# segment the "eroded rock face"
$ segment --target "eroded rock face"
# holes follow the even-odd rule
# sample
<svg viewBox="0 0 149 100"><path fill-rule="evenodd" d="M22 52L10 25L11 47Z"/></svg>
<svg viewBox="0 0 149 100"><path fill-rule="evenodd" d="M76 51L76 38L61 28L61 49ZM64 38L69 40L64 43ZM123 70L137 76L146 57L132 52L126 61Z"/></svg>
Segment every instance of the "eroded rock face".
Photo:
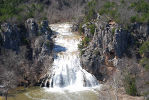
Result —
<svg viewBox="0 0 149 100"><path fill-rule="evenodd" d="M7 48L8 49L18 50L19 49L20 41L20 36L19 31L16 25L12 25L9 23L5 23L1 25L1 31L2 29L1 35L3 43L2 42L3 47Z"/></svg>
<svg viewBox="0 0 149 100"><path fill-rule="evenodd" d="M100 80L101 80L106 77L107 77L108 69L113 70L114 70L114 67L116 67L117 62L119 58L121 58L124 53L125 53L127 48L130 43L130 33L121 29L119 29L116 25L114 28L110 26L107 27L107 25L103 26L100 25L104 25L99 22L97 23L95 23L95 24L97 28L93 36L88 35L90 30L87 27L83 26L85 36L92 38L91 41L86 48L83 49L84 52L82 56L81 57L81 61L84 68L88 70L92 73ZM106 28L103 28L104 27ZM108 68L109 67L111 68Z"/></svg>
<svg viewBox="0 0 149 100"><path fill-rule="evenodd" d="M20 59L19 59L22 64L23 65L18 65L20 70L23 69L27 69L21 73L25 75L19 77L22 77L19 82L25 84L27 83L28 85L38 83L41 78L43 78L43 77L50 65L52 65L53 59L52 53L53 45L52 37L51 37L53 34L50 28L49 29L49 25L48 21L44 20L40 23L42 24L37 24L35 20L32 17L25 22L25 26L21 27L20 27L16 25L12 25L8 23L5 23L1 25L0 36L0 41L2 45L1 44L0 51L3 47L3 51L7 51L6 50L7 49L11 51L12 49L15 56L20 56ZM31 78L29 73L33 73ZM7 54L9 52L6 52L6 53ZM17 53L17 54L15 53L16 51ZM23 50L21 49L24 48Z"/></svg>
<svg viewBox="0 0 149 100"><path fill-rule="evenodd" d="M33 37L38 35L38 25L33 18L28 19L25 23L26 27L29 37Z"/></svg>

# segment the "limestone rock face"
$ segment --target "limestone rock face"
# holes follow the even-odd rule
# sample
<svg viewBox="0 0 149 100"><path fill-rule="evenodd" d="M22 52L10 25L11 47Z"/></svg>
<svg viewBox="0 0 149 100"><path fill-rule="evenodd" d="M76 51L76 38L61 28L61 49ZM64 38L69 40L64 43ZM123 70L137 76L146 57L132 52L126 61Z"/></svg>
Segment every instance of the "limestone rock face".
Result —
<svg viewBox="0 0 149 100"><path fill-rule="evenodd" d="M41 23L39 26L35 21L35 20L31 18L32 19L28 19L26 22L26 26L28 31L29 37L27 38L29 38L31 42L30 46L32 50L31 49L32 53L32 56L34 60L38 60L39 61L47 59L47 57L49 57L52 53L53 46L53 42L51 38L52 34L52 30L49 28L49 24L47 20L45 20L41 21Z"/></svg>
<svg viewBox="0 0 149 100"><path fill-rule="evenodd" d="M52 38L51 40L52 33L51 29L49 27L48 21L45 20L41 22L41 28L39 30L40 34L41 32L40 36L39 36L33 40L31 46L32 44L33 51L33 55L35 58L38 57L40 58L51 54L52 53L53 43Z"/></svg>
<svg viewBox="0 0 149 100"><path fill-rule="evenodd" d="M31 18L27 19L27 21L25 23L26 27L29 37L33 37L38 35L38 25L33 18Z"/></svg>
<svg viewBox="0 0 149 100"><path fill-rule="evenodd" d="M90 36L90 30L85 26L87 25L83 25L84 33L85 36L91 38L92 38L91 41L86 48L83 48L84 53L83 54L81 57L82 66L86 69L90 71L92 73L100 80L102 80L103 75L107 75L107 69L106 67L104 72L102 68L105 68L102 66L112 67L116 66L118 59L121 58L124 53L125 53L128 46L128 43L129 45L131 40L130 35L130 33L121 29L120 29L117 27L114 28L112 27L103 26L107 28L103 28L102 24L98 22L99 23L95 23L96 27L97 27L95 32L93 36Z"/></svg>
<svg viewBox="0 0 149 100"><path fill-rule="evenodd" d="M27 77L25 79L23 76L19 76L22 77L19 82L24 84L28 83L28 85L38 83L40 79L42 79L47 70L48 69L49 69L52 64L53 60L52 52L53 48L53 42L52 37L53 33L49 27L49 24L47 20L43 20L41 23L42 24L37 24L37 23L32 17L25 22L25 27L23 24L19 25L12 24L8 23L5 23L1 25L0 33L0 54L4 52L1 52L2 51L7 51L7 50L11 53L14 53L14 55L20 57L20 59L18 60L22 61L21 65L20 65L19 69L23 68L26 69L23 74ZM31 73L34 72L32 77L30 79L30 74L28 73ZM9 58L7 57L5 56L5 58ZM6 52L6 53L7 54L9 52ZM13 50L12 52L10 51Z"/></svg>
<svg viewBox="0 0 149 100"><path fill-rule="evenodd" d="M2 40L3 44L2 42L3 47L7 48L8 49L18 50L19 49L20 41L20 36L19 31L16 25L12 25L9 23L5 23L1 25L1 28L2 32L1 33L0 31Z"/></svg>

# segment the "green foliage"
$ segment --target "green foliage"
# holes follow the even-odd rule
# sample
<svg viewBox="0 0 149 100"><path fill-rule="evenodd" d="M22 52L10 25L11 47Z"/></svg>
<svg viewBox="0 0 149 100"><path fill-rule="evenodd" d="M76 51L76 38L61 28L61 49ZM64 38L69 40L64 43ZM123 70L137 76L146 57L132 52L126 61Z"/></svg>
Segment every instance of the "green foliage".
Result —
<svg viewBox="0 0 149 100"><path fill-rule="evenodd" d="M136 2L132 3L130 7L135 9L138 13L139 14L134 17L133 15L132 18L130 19L133 23L134 19L136 22L142 22L140 23L149 22L149 3L144 0L139 0ZM139 17L139 15L140 15L140 16Z"/></svg>
<svg viewBox="0 0 149 100"><path fill-rule="evenodd" d="M131 7L134 7L136 11L144 13L148 13L149 11L149 6L148 2L147 2L143 0L138 0L138 1L131 4Z"/></svg>
<svg viewBox="0 0 149 100"><path fill-rule="evenodd" d="M105 3L104 6L105 9L109 9L115 7L116 3L114 2L109 2L109 1Z"/></svg>
<svg viewBox="0 0 149 100"><path fill-rule="evenodd" d="M88 1L88 5L86 14L85 19L87 22L94 18L94 16L96 13L95 12L95 8L96 2L97 1L93 0L89 2Z"/></svg>
<svg viewBox="0 0 149 100"><path fill-rule="evenodd" d="M81 51L83 48L87 46L90 41L90 39L91 38L85 37L78 46L78 47Z"/></svg>
<svg viewBox="0 0 149 100"><path fill-rule="evenodd" d="M149 70L149 58L145 57L140 60L140 64L147 70Z"/></svg>
<svg viewBox="0 0 149 100"><path fill-rule="evenodd" d="M88 26L89 30L90 28L90 33L93 35L95 32L96 27L95 24L91 24L89 25Z"/></svg>
<svg viewBox="0 0 149 100"><path fill-rule="evenodd" d="M99 10L99 14L102 15L107 15L116 21L118 21L119 14L117 10L117 4L114 2L108 2L110 1L106 2L105 3L101 9Z"/></svg>
<svg viewBox="0 0 149 100"><path fill-rule="evenodd" d="M40 4L31 2L30 3L30 4L26 2L30 2L28 0L4 0L0 2L0 23L1 23L8 20L10 21L11 19L11 21L24 22L27 18L31 17L35 17L35 11L36 13L38 12L42 12L43 8L43 5L39 3Z"/></svg>
<svg viewBox="0 0 149 100"><path fill-rule="evenodd" d="M0 7L0 22L6 21L8 18L12 18L13 16L17 16L19 12L23 11L22 10L22 9L18 7L18 3L19 4L27 0L3 0L3 2L1 2Z"/></svg>
<svg viewBox="0 0 149 100"><path fill-rule="evenodd" d="M126 93L132 96L137 96L138 95L137 91L135 78L133 78L129 73L127 76L126 74L123 82Z"/></svg>
<svg viewBox="0 0 149 100"><path fill-rule="evenodd" d="M133 23L137 21L137 16L132 16L130 19L131 22Z"/></svg>
<svg viewBox="0 0 149 100"><path fill-rule="evenodd" d="M82 42L85 46L86 45L90 42L90 39L87 37L86 36Z"/></svg>
<svg viewBox="0 0 149 100"><path fill-rule="evenodd" d="M99 11L99 14L102 15L108 12L107 11L107 10L103 8L102 7Z"/></svg>
<svg viewBox="0 0 149 100"><path fill-rule="evenodd" d="M126 2L123 0L119 1L123 4Z"/></svg>
<svg viewBox="0 0 149 100"><path fill-rule="evenodd" d="M140 54L143 54L149 52L149 41L147 41L143 43L139 50Z"/></svg>
<svg viewBox="0 0 149 100"><path fill-rule="evenodd" d="M112 34L114 35L116 28L112 28Z"/></svg>
<svg viewBox="0 0 149 100"><path fill-rule="evenodd" d="M148 59L149 53L149 41L144 42L140 47L139 52L142 56L143 55L142 59L140 60L140 64L147 70L149 70L149 57Z"/></svg>

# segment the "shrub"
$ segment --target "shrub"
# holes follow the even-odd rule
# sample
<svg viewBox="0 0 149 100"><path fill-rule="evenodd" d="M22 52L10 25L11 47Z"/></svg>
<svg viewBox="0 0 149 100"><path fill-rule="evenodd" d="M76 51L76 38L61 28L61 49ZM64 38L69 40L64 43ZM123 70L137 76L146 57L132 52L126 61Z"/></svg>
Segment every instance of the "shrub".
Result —
<svg viewBox="0 0 149 100"><path fill-rule="evenodd" d="M124 77L124 81L122 82L124 82L124 86L126 93L132 96L137 96L138 95L137 91L135 78L134 78L129 74Z"/></svg>
<svg viewBox="0 0 149 100"><path fill-rule="evenodd" d="M135 2L135 9L139 12L148 13L149 11L149 4L143 0L139 0L138 2Z"/></svg>
<svg viewBox="0 0 149 100"><path fill-rule="evenodd" d="M149 41L144 42L141 46L140 45L139 52L140 54L144 56L143 57L140 61L140 64L147 70L149 70L149 57L148 59L149 53Z"/></svg>
<svg viewBox="0 0 149 100"><path fill-rule="evenodd" d="M83 48L87 46L90 41L90 39L91 38L85 37L78 46L78 47L81 51Z"/></svg>
<svg viewBox="0 0 149 100"><path fill-rule="evenodd" d="M99 11L100 16L101 15L105 15L103 14L107 15L116 21L118 21L119 14L117 8L118 8L116 3L114 2L105 2L105 4L103 6Z"/></svg>
<svg viewBox="0 0 149 100"><path fill-rule="evenodd" d="M136 16L132 16L130 19L131 22L133 23L137 21L137 17Z"/></svg>
<svg viewBox="0 0 149 100"><path fill-rule="evenodd" d="M145 57L140 60L140 64L146 69L144 70L149 70L149 58Z"/></svg>
<svg viewBox="0 0 149 100"><path fill-rule="evenodd" d="M136 2L132 3L130 7L135 9L138 13L138 17L134 16L131 16L133 17L129 20L133 22L134 21L144 23L144 22L148 22L149 20L149 3L144 0L139 0Z"/></svg>
<svg viewBox="0 0 149 100"><path fill-rule="evenodd" d="M95 32L96 27L95 24L91 24L87 27L90 29L90 33L93 35Z"/></svg>
<svg viewBox="0 0 149 100"><path fill-rule="evenodd" d="M90 41L90 38L86 37L85 37L83 41L82 41L85 47L86 46L87 46Z"/></svg>
<svg viewBox="0 0 149 100"><path fill-rule="evenodd" d="M123 4L126 2L123 0L119 1Z"/></svg>
<svg viewBox="0 0 149 100"><path fill-rule="evenodd" d="M85 19L87 22L94 18L95 13L96 15L95 8L96 2L97 1L93 0L89 2L88 1L88 6L87 7Z"/></svg>
<svg viewBox="0 0 149 100"><path fill-rule="evenodd" d="M116 28L112 28L112 34L114 35Z"/></svg>
<svg viewBox="0 0 149 100"><path fill-rule="evenodd" d="M139 50L140 54L143 54L149 52L149 41L147 41L143 43Z"/></svg>
<svg viewBox="0 0 149 100"><path fill-rule="evenodd" d="M105 14L107 10L103 8L102 7L99 11L100 16L101 15Z"/></svg>
<svg viewBox="0 0 149 100"><path fill-rule="evenodd" d="M81 49L80 51L80 55L83 55L85 51Z"/></svg>
<svg viewBox="0 0 149 100"><path fill-rule="evenodd" d="M116 3L114 2L108 2L110 1L106 2L104 5L104 8L107 9L115 7Z"/></svg>

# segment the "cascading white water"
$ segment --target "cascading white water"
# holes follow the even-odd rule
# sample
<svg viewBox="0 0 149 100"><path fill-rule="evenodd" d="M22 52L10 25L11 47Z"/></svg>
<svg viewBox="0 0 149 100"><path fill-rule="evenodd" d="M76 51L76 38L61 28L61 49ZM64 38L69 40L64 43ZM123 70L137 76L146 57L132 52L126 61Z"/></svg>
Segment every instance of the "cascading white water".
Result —
<svg viewBox="0 0 149 100"><path fill-rule="evenodd" d="M83 69L82 68L80 65L80 61L78 48L78 44L79 44L81 40L80 36L76 34L71 32L71 30L72 24L65 23L63 24L56 24L50 25L50 26L57 36L55 39L55 48L54 46L55 55L54 60L53 67L52 71L50 71L46 74L49 74L49 76L46 80L45 85L46 86L50 87L50 89L45 87L46 88L33 87L35 88L28 88L24 93L20 93L15 96L15 100L99 100L99 92L101 85L98 85L98 83L95 77ZM11 97L7 99L10 100L14 100L14 97Z"/></svg>
<svg viewBox="0 0 149 100"><path fill-rule="evenodd" d="M78 46L81 40L80 36L72 32L71 31L72 24L68 23L63 23L65 24L56 24L50 25L51 29L57 34L57 38L56 36L55 41L54 51L55 53L53 66L52 70L52 74L50 70L49 74L48 72L49 76L45 83L45 86L48 86L47 85L52 88L57 88L72 87L79 88L86 87L90 87L98 85L98 81L96 79L93 75L89 73L81 67L80 62Z"/></svg>

